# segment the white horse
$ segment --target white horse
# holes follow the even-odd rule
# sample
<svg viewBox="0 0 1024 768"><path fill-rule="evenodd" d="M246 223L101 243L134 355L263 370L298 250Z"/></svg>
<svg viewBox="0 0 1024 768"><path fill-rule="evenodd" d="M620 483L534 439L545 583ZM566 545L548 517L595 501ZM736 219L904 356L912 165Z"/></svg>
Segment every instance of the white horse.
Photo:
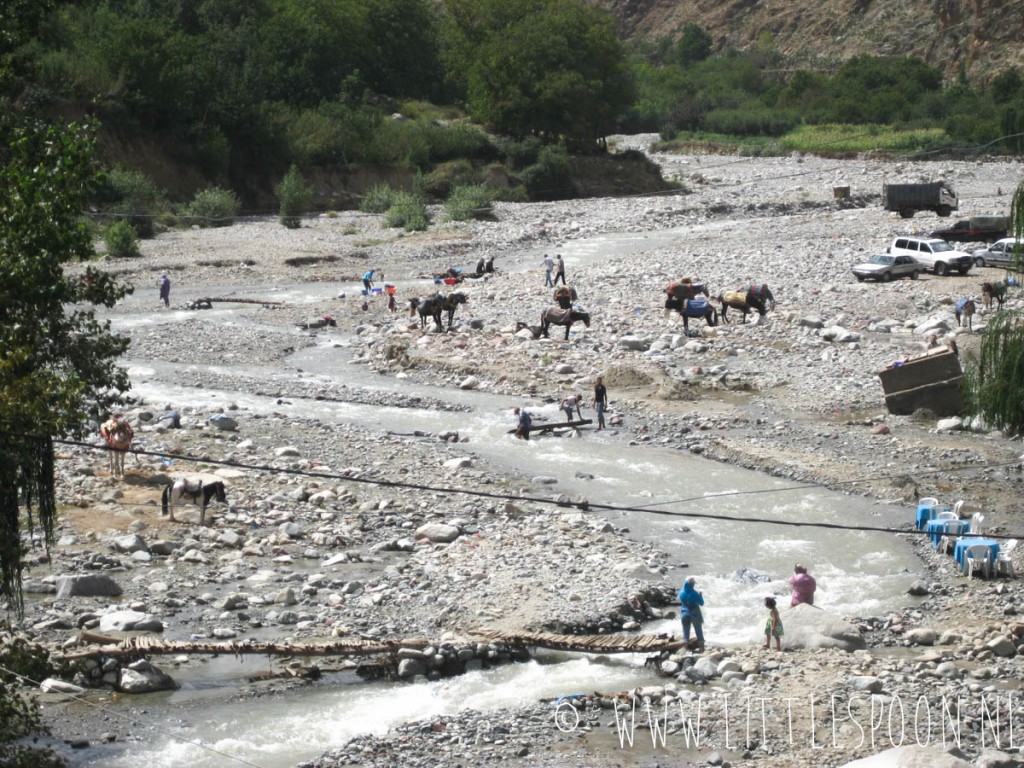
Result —
<svg viewBox="0 0 1024 768"><path fill-rule="evenodd" d="M212 500L227 504L225 484L221 481L206 483L200 478L192 479L180 478L166 485L162 493L162 514L169 515L169 519L176 522L173 511L176 504L183 503L183 499L187 499L201 508L200 525L205 525L205 509Z"/></svg>

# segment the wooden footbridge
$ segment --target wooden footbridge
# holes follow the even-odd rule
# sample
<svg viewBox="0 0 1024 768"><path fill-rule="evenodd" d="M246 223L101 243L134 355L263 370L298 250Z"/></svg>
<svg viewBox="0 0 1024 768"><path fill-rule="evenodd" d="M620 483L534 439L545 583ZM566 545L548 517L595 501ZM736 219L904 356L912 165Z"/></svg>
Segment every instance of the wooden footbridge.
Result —
<svg viewBox="0 0 1024 768"><path fill-rule="evenodd" d="M411 638L399 640L372 640L349 638L334 641L284 642L188 640L168 640L151 636L115 637L82 630L79 640L85 647L67 650L58 656L66 660L76 660L94 657L134 657L154 655L182 654L221 655L324 656L351 657L385 655L397 655L400 649L421 649L442 644L425 638ZM526 631L508 632L484 629L468 631L461 641L472 643L497 643L516 648L541 648L563 651L600 654L619 653L655 653L680 649L685 644L680 637L666 634L654 635L567 635Z"/></svg>
<svg viewBox="0 0 1024 768"><path fill-rule="evenodd" d="M532 425L524 430L530 434L539 433L542 434L560 428L579 428L577 427L588 425L593 423L593 419L581 419L579 420L555 423L537 423ZM508 434L513 434L517 432L519 428L514 428L507 431Z"/></svg>

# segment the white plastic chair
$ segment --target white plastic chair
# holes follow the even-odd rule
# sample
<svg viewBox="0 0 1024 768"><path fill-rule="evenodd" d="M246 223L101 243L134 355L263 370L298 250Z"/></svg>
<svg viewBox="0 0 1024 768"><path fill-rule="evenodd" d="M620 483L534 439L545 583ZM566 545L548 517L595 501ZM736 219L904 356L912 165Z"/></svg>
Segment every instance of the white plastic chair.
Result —
<svg viewBox="0 0 1024 768"><path fill-rule="evenodd" d="M933 497L922 497L924 498L919 498L918 503L919 506L933 506L938 505L938 499Z"/></svg>
<svg viewBox="0 0 1024 768"><path fill-rule="evenodd" d="M983 574L988 578L991 572L990 563L991 548L987 545L979 544L968 546L964 554L964 562L963 569L969 577L973 577L976 570L981 569Z"/></svg>
<svg viewBox="0 0 1024 768"><path fill-rule="evenodd" d="M946 520L941 529L944 535L941 536L936 549L944 554L953 551L955 547L956 541L961 532L960 520Z"/></svg>
<svg viewBox="0 0 1024 768"><path fill-rule="evenodd" d="M959 518L961 509L965 503L965 501L961 499L956 502L953 507L953 511Z"/></svg>
<svg viewBox="0 0 1024 768"><path fill-rule="evenodd" d="M995 564L998 575L1016 578L1012 559L1010 555L1016 546L1019 540L1011 539L1001 546Z"/></svg>
<svg viewBox="0 0 1024 768"><path fill-rule="evenodd" d="M969 530L971 534L980 534L982 529L982 523L985 517L983 513L974 513L971 518Z"/></svg>
<svg viewBox="0 0 1024 768"><path fill-rule="evenodd" d="M957 520L960 518L953 511L949 510L942 510L937 513L934 519L939 520Z"/></svg>

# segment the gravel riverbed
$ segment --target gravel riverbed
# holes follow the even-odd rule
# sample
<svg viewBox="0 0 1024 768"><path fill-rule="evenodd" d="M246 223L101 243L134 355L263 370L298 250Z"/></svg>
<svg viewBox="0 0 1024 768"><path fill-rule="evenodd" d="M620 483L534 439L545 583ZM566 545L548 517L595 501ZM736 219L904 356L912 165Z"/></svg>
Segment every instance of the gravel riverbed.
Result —
<svg viewBox="0 0 1024 768"><path fill-rule="evenodd" d="M604 375L614 416L609 436L628 450L670 448L865 497L905 503L909 532L915 495L966 500L994 533L1021 531L1022 441L976 424L941 429L934 414L887 415L877 371L924 350L929 336L956 343L964 360L976 350L989 313L981 307L971 330L957 328L952 305L959 296L980 296L980 282L1002 274L977 267L969 275L857 284L849 270L903 233L931 231L941 221L929 213L904 221L881 210L882 182L945 179L959 192L964 215L1004 213L1024 166L1003 160L922 162L655 155L680 190L660 196L497 205L493 222L435 223L426 234L405 234L382 228L382 217L350 212L321 215L290 231L269 219L218 229L167 232L143 243L141 259L103 263L137 286L109 316L133 338L127 361L136 382L161 382L183 395L126 407L145 455L129 458L124 479L110 477L102 455L83 446L58 445L58 487L64 505L58 547L32 569L26 630L54 648L71 644L80 628L116 631L110 611L130 609L161 626L164 638L409 638L453 642L473 627L600 633L633 629L668 612L684 573L665 554L587 509L587 498L560 492L556 477L516 476L468 454L457 421L470 408L458 393L485 393L509 405L494 412L512 428L511 403L539 409L576 390L590 399L595 376ZM687 765L832 766L891 747L889 736L859 740L852 716L841 725L801 704L792 738L781 709L767 715L775 727L751 736L723 732L725 696L825 702L836 692L889 706L962 695L969 711L960 750L977 765L1017 765L1018 742L994 757L983 743L983 696L1018 694L1024 661L1017 580L968 581L925 541L916 542L925 579L915 607L884 616L845 616L868 641L863 651L799 650L778 655L742 647L713 647L700 658L677 659L682 672L632 698L676 710L704 697L708 711L701 748L683 749L681 724L672 724L667 747L620 748L609 696L572 699L573 727L556 728L550 703L499 713L464 712L357 739L303 765L321 768L351 765ZM708 285L713 295L758 281L770 284L778 305L760 322L692 326L691 336L663 308L665 285L685 275ZM406 300L434 289L427 277L455 265L469 271L483 256L494 257L497 273L459 285L471 300L457 310L453 331L438 334L408 314ZM443 432L390 431L303 416L295 400L451 413L452 428ZM179 472L215 473L229 484L229 506L211 506L209 525L199 528L189 507L174 524L158 514L161 485ZM525 330L552 301L540 262L544 253L566 253L567 277L593 321L539 340ZM48 721L58 737L97 741L112 725L47 700ZM124 593L119 599L57 595L60 576L85 573L112 575ZM326 344L360 371L349 380L304 372L301 355ZM361 275L372 266L399 288L399 312L359 295ZM593 259L572 244L613 235L628 244L620 258ZM282 407L259 412L235 402L210 403L210 391L275 398ZM163 271L172 278L171 310L159 305L156 290ZM434 485L491 491L495 497L439 494ZM619 137L615 146L645 148L651 137ZM182 308L204 296L216 298L210 311ZM170 408L181 412L180 430L159 419ZM128 727L114 736L122 741L145 736ZM1011 308L1024 304L1019 289L1008 296ZM570 568L572 589L555 589ZM833 199L840 186L851 187L850 199ZM505 502L504 493L539 499Z"/></svg>

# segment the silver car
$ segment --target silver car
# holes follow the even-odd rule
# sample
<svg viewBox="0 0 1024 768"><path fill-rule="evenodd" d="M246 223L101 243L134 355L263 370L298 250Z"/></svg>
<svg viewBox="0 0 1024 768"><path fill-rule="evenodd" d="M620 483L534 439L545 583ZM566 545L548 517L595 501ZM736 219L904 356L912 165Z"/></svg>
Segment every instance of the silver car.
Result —
<svg viewBox="0 0 1024 768"><path fill-rule="evenodd" d="M916 280L923 269L922 265L909 255L878 254L871 257L868 261L854 266L852 271L858 282L870 279L887 282L900 277L908 276L912 279Z"/></svg>
<svg viewBox="0 0 1024 768"><path fill-rule="evenodd" d="M1024 263L1024 240L1013 238L1003 238L985 248L975 250L972 255L975 265L982 267L998 267L1003 268L1015 266L1017 255L1021 255Z"/></svg>

